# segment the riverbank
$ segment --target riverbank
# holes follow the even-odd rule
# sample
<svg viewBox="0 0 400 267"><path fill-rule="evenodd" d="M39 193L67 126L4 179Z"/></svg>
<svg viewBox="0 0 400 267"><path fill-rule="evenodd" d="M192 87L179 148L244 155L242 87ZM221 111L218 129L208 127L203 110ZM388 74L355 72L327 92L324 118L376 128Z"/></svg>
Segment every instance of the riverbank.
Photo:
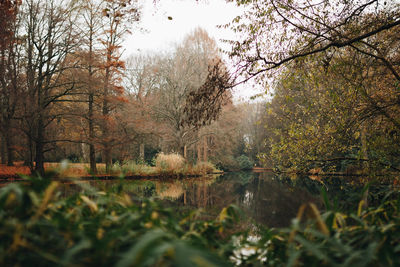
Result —
<svg viewBox="0 0 400 267"><path fill-rule="evenodd" d="M201 162L195 165L191 165L187 164L179 167L171 166L151 166L132 163L122 164L114 164L107 174L105 164L101 163L96 164L97 171L96 175L90 172L90 167L88 163L63 163L45 163L45 171L55 173L54 177L61 179L72 179L89 180L94 178L97 179L114 179L122 176L126 179L135 179L161 177L175 178L186 177L196 177L208 174L221 174L223 171L218 170L211 164L207 162ZM0 180L22 180L21 176L28 176L33 174L28 166L23 166L23 162L16 162L14 166L7 166L0 163Z"/></svg>

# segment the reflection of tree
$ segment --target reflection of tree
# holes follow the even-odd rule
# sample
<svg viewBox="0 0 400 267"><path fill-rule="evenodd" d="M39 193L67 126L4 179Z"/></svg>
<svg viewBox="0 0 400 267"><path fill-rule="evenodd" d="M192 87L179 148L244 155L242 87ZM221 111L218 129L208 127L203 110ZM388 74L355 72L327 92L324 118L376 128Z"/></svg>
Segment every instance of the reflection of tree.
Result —
<svg viewBox="0 0 400 267"><path fill-rule="evenodd" d="M296 216L296 214L301 204L309 202L316 202L317 198L314 197L302 187L291 187L274 179L273 175L266 173L260 173L258 177L250 182L246 188L246 192L240 198L240 202L250 216L258 222L265 224L270 227L286 226L290 224L291 219Z"/></svg>
<svg viewBox="0 0 400 267"><path fill-rule="evenodd" d="M210 190L211 186L215 182L215 178L211 177L206 177L194 180L190 179L184 181L184 187L185 189L184 194L180 201L183 205L199 208L204 208L212 206L213 204L212 194L210 194Z"/></svg>
<svg viewBox="0 0 400 267"><path fill-rule="evenodd" d="M319 204L318 197L314 197L307 189L302 178L294 182L288 178L288 180L279 178L270 173L234 172L218 177L213 177L191 178L179 180L166 180L162 181L148 180L132 181L134 180L116 181L91 181L90 185L95 187L103 191L124 192L141 199L141 198L156 197L180 209L182 205L186 209L204 208L209 216L216 216L221 209L231 204L235 204L241 207L249 218L253 218L256 222L264 224L270 227L287 226L292 218L294 218L301 204L309 202L313 202ZM63 195L70 195L80 191L82 187L74 185L65 185Z"/></svg>

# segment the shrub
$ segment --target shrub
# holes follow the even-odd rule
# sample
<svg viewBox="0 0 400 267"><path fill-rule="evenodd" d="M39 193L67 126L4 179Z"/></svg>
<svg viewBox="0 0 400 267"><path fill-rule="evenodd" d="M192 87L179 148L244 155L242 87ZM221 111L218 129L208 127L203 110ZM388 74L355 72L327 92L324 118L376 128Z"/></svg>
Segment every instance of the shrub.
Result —
<svg viewBox="0 0 400 267"><path fill-rule="evenodd" d="M228 155L224 157L211 158L211 161L215 163L217 168L224 171L234 170L238 168L238 164L234 157L232 155Z"/></svg>
<svg viewBox="0 0 400 267"><path fill-rule="evenodd" d="M202 174L213 173L218 172L218 169L210 162L206 162L202 161L204 162L199 162L195 165L193 167L193 172L197 174Z"/></svg>
<svg viewBox="0 0 400 267"><path fill-rule="evenodd" d="M254 163L245 155L241 155L236 159L238 163L241 170L249 170L253 168Z"/></svg>
<svg viewBox="0 0 400 267"><path fill-rule="evenodd" d="M179 173L184 166L185 164L185 160L181 155L174 153L170 154L158 153L156 157L155 162L155 166L163 173Z"/></svg>

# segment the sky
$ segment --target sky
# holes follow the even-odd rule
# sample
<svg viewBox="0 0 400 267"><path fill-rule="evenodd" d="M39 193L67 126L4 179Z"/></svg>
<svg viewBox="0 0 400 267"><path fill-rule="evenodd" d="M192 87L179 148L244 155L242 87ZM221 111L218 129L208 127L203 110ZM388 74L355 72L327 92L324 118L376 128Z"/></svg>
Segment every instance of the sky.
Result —
<svg viewBox="0 0 400 267"><path fill-rule="evenodd" d="M210 36L216 40L218 47L224 50L229 50L228 44L223 43L220 39L235 39L235 33L229 29L217 28L217 25L223 25L232 21L234 18L242 13L242 9L238 7L232 2L228 3L224 0L158 0L157 4L154 4L153 0L142 0L142 17L139 26L144 29L141 31L136 30L128 37L124 43L124 53L125 57L133 54L157 52L167 51L172 48L177 43L183 40L186 35L191 33L195 28L200 27L206 30ZM233 90L235 99L246 101L252 96L261 92L256 90L251 85L243 85ZM225 61L230 60L225 56Z"/></svg>
<svg viewBox="0 0 400 267"><path fill-rule="evenodd" d="M190 33L197 27L201 27L207 31L217 42L219 46L224 46L218 39L230 38L234 38L234 33L228 29L217 29L217 25L225 24L232 21L233 18L241 14L241 9L237 7L234 3L228 3L224 0L158 0L157 4L153 4L153 0L142 0L142 16L140 24L144 31L140 32L136 30L129 36L124 44L126 55L142 52L161 51L168 50L174 43L178 43L183 40L184 36Z"/></svg>

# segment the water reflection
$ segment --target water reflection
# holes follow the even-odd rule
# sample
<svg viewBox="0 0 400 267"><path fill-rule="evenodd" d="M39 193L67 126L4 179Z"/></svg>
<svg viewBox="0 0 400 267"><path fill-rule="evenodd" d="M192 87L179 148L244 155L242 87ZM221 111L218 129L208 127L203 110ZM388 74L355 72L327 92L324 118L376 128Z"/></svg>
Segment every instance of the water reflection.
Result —
<svg viewBox="0 0 400 267"><path fill-rule="evenodd" d="M187 209L204 208L209 214L214 216L223 208L233 203L242 208L248 217L254 219L256 222L264 224L270 227L279 227L289 225L292 218L296 216L298 210L301 204L309 202L319 203L319 191L314 192L299 182L284 183L272 173L235 172L222 175L223 176L214 176L175 180L142 180L108 181L93 181L87 182L101 190L107 190L122 191L139 198L156 197L174 205L183 206ZM64 194L70 194L67 192L76 190L76 186L70 185L66 185Z"/></svg>

